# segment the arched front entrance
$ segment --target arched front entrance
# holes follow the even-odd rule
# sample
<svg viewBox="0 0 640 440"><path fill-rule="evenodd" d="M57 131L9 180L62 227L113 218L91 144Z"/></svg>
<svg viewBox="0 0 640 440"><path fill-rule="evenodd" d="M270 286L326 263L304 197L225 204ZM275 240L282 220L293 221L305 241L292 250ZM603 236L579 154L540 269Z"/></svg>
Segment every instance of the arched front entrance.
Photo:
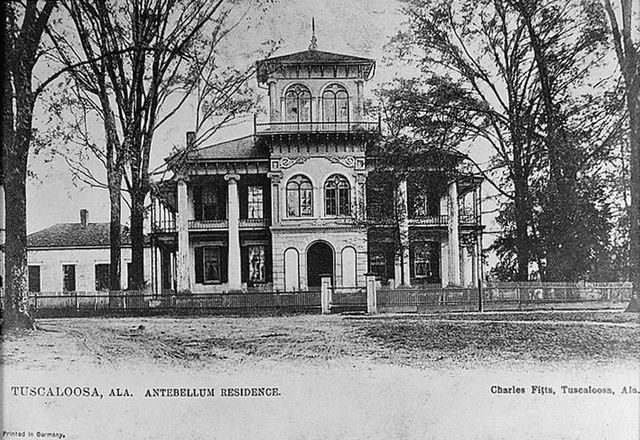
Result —
<svg viewBox="0 0 640 440"><path fill-rule="evenodd" d="M307 253L307 283L309 287L319 287L321 283L320 280L320 275L325 274L329 274L333 279L334 271L334 263L333 250L326 242L316 242L309 247Z"/></svg>

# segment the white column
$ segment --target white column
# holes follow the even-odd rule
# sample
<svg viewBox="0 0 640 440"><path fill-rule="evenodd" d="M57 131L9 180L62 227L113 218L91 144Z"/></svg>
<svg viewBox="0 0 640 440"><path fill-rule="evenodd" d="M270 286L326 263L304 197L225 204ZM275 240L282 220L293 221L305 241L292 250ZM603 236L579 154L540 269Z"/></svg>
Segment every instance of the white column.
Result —
<svg viewBox="0 0 640 440"><path fill-rule="evenodd" d="M397 200L399 231L402 268L402 284L408 286L410 285L410 272L409 249L409 230L408 205L407 184L406 180L401 180L398 185L397 194Z"/></svg>
<svg viewBox="0 0 640 440"><path fill-rule="evenodd" d="M177 191L178 211L176 217L176 224L178 235L178 243L176 267L176 276L177 274L176 286L178 293L191 290L189 263L189 239L188 222L190 209L188 200L187 185L185 178L179 178L177 186Z"/></svg>
<svg viewBox="0 0 640 440"><path fill-rule="evenodd" d="M460 284L460 257L459 234L458 226L459 224L458 199L457 183L454 181L449 185L448 212L448 245L449 257L448 262L449 268L448 272L449 284L459 286Z"/></svg>
<svg viewBox="0 0 640 440"><path fill-rule="evenodd" d="M239 228L239 203L238 188L237 184L240 176L236 174L227 174L224 179L228 182L228 260L227 264L228 268L228 286L230 291L236 291L241 290L241 262L240 251Z"/></svg>

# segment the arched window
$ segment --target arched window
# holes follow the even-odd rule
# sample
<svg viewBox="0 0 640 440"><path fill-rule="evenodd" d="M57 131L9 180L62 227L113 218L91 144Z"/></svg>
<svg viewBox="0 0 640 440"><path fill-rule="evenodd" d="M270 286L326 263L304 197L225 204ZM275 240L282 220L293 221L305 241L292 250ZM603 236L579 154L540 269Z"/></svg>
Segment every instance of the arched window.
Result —
<svg viewBox="0 0 640 440"><path fill-rule="evenodd" d="M349 118L349 97L347 91L342 85L334 84L325 89L322 96L323 114L323 121L327 123L348 122Z"/></svg>
<svg viewBox="0 0 640 440"><path fill-rule="evenodd" d="M286 187L287 197L287 216L292 217L298 217L313 216L313 199L312 194L313 188L310 180L304 176L300 175L296 175L289 180Z"/></svg>
<svg viewBox="0 0 640 440"><path fill-rule="evenodd" d="M326 181L324 189L325 191L325 214L331 216L348 216L351 214L350 207L350 186L348 181L344 176L338 175L333 175Z"/></svg>
<svg viewBox="0 0 640 440"><path fill-rule="evenodd" d="M286 91L285 98L285 120L288 122L296 122L298 123L311 121L311 94L305 86L299 84L295 84Z"/></svg>

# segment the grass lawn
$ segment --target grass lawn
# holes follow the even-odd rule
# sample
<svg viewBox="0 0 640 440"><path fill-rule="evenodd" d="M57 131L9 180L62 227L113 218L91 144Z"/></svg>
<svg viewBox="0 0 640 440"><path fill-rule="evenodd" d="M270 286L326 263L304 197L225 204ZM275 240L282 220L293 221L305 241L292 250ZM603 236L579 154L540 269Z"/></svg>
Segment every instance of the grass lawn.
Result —
<svg viewBox="0 0 640 440"><path fill-rule="evenodd" d="M640 387L640 325L635 315L606 311L602 312L469 313L422 315L312 315L236 317L227 316L43 319L38 322L40 330L8 332L2 338L3 405L2 410L3 430L59 432L67 439L249 439L457 439L479 440L520 439L590 439L627 440L640 438L640 395L620 392L626 386ZM55 387L96 386L106 396L111 388L127 389L134 397L100 399L27 397L13 396L8 390L13 386ZM208 399L171 398L153 399L144 397L149 389L214 387L217 397ZM277 387L279 395L273 398L223 398L220 390L229 387ZM564 394L562 387L607 387L616 391L616 395ZM496 393L494 388L523 389L521 395ZM543 386L555 391L540 395L532 392L532 386Z"/></svg>
<svg viewBox="0 0 640 440"><path fill-rule="evenodd" d="M295 362L358 361L426 368L452 364L465 368L481 365L500 365L579 362L592 362L617 364L640 361L640 328L637 313L589 312L471 313L423 315L336 316L302 315L267 317L169 317L46 319L39 321L40 330L31 332L10 332L3 337L3 363L43 369L53 364L70 365L85 363L97 365L146 364L176 365L189 367L203 364L224 370L236 364L253 364L266 361L279 362Z"/></svg>

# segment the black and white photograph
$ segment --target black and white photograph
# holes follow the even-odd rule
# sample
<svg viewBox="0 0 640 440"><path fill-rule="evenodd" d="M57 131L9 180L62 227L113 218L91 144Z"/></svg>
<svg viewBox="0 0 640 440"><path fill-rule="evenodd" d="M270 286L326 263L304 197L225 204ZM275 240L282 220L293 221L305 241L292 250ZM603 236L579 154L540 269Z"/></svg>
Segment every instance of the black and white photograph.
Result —
<svg viewBox="0 0 640 440"><path fill-rule="evenodd" d="M378 440L640 440L640 1L631 0L2 0L2 110L0 182L0 429L1 439Z"/></svg>

